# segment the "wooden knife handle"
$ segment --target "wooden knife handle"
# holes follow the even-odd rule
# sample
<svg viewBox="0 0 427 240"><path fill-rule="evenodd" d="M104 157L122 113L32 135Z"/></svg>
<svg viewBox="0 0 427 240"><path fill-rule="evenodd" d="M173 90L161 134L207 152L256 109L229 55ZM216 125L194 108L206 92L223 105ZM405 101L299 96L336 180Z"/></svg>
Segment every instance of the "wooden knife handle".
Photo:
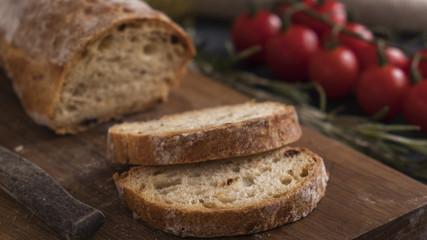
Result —
<svg viewBox="0 0 427 240"><path fill-rule="evenodd" d="M50 176L42 169L5 148L0 145L0 188L2 189L19 202L30 210L40 219L67 239L86 239L93 235L103 224L104 220L104 216L102 212L90 206L79 201L72 196Z"/></svg>

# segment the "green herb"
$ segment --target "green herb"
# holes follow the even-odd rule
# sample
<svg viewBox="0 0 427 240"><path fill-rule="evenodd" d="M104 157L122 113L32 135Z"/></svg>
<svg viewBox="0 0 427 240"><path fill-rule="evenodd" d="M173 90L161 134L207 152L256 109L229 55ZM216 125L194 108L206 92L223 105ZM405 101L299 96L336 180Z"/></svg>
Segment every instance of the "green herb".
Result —
<svg viewBox="0 0 427 240"><path fill-rule="evenodd" d="M339 114L340 109L333 110L328 113L324 111L326 107L326 98L320 86L309 83L288 83L278 80L262 78L251 73L234 69L233 64L241 57L231 55L226 59L200 52L194 60L194 68L204 74L224 83L241 92L256 99L278 101L294 105L297 110L301 123L328 136L346 144L409 175L420 179L427 180L427 141L421 137L408 136L408 132L420 130L418 126L381 124L370 118ZM309 89L317 89L319 93L321 106L318 108L310 105L310 98ZM250 49L242 55L255 50Z"/></svg>

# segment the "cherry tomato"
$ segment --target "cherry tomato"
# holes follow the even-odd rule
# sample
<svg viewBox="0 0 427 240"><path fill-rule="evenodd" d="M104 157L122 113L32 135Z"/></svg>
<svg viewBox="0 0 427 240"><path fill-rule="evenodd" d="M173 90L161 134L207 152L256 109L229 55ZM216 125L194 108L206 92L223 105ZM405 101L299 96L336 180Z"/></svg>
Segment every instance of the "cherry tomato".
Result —
<svg viewBox="0 0 427 240"><path fill-rule="evenodd" d="M355 53L357 53L361 51L368 46L369 46L369 43L365 41L349 35L344 33L339 33L338 36L338 41L349 48ZM367 40L372 40L374 37L371 31L368 29L363 25L356 23L350 22L352 23L346 23L344 27L345 29L358 34L364 39ZM324 38L326 42L327 41L331 38L331 33L332 31L330 27L325 34Z"/></svg>
<svg viewBox="0 0 427 240"><path fill-rule="evenodd" d="M418 70L424 79L424 81L427 77L427 60L425 60L421 59L418 66ZM422 49L417 51L423 58L427 58L427 49ZM412 56L408 62L407 69L408 76L410 72L410 66L413 60Z"/></svg>
<svg viewBox="0 0 427 240"><path fill-rule="evenodd" d="M345 25L347 17L345 7L342 3L334 0L327 0L322 3L318 3L316 4L314 0L304 0L303 3L317 13L326 15L333 23L341 25ZM308 15L301 12L298 12L293 15L292 19L293 23L306 26L315 31L319 38L319 39L323 39L324 34L328 31L329 26L313 18ZM290 7L289 4L283 4L278 6L278 11L279 15L284 14L286 10Z"/></svg>
<svg viewBox="0 0 427 240"><path fill-rule="evenodd" d="M405 99L404 108L403 107L405 117L410 124L417 125L421 127L421 132L427 133L427 80L425 80L413 86L409 91Z"/></svg>
<svg viewBox="0 0 427 240"><path fill-rule="evenodd" d="M240 14L233 22L232 26L231 35L232 41L235 48L237 52L239 52L259 44L262 48L261 50L248 58L247 57L247 62L255 64L262 63L264 60L265 45L269 38L270 38L279 32L281 27L281 22L280 18L276 15L265 10L258 10L254 16L250 16L249 14L245 13Z"/></svg>
<svg viewBox="0 0 427 240"><path fill-rule="evenodd" d="M388 64L382 67L374 66L369 68L362 72L362 73L356 84L356 95L358 103L362 110L367 114L372 116L382 109L384 107L388 106L389 110L382 120L390 119L399 113L401 109L405 95L410 87L410 83L404 72L400 69L394 66Z"/></svg>
<svg viewBox="0 0 427 240"><path fill-rule="evenodd" d="M343 46L339 46L332 49L321 49L311 59L309 67L309 74L310 80L319 83L323 88L328 98L337 99L344 97L350 92L358 76L358 62L356 57L352 51L348 48Z"/></svg>
<svg viewBox="0 0 427 240"><path fill-rule="evenodd" d="M311 58L318 49L319 43L316 34L311 30L304 26L292 25L286 30L269 40L266 46L266 62L270 70L278 77L287 81L297 81L306 80L308 76L308 65Z"/></svg>
<svg viewBox="0 0 427 240"><path fill-rule="evenodd" d="M346 22L346 18L347 18L345 6L341 2L333 0L327 0L323 2L320 2L314 6L314 10L322 14L326 14L330 20L334 23L344 25Z"/></svg>
<svg viewBox="0 0 427 240"><path fill-rule="evenodd" d="M358 52L355 52L359 60L361 70L367 69L368 68L372 66L378 66L378 62L377 49L376 45L370 43L367 47ZM390 65L396 66L397 67L403 70L407 69L408 59L404 53L399 49L394 47L387 47L385 50L385 54Z"/></svg>
<svg viewBox="0 0 427 240"><path fill-rule="evenodd" d="M339 25L344 25L346 22L346 16L347 18L345 7L342 3L334 0L326 0L326 1L318 3L312 6L312 10L313 10L319 14L323 14L332 22ZM315 31L319 38L319 39L323 39L325 35L329 28L329 26L316 19L313 18L305 14L300 14L302 15L297 15L295 19L295 23L298 24L304 25Z"/></svg>
<svg viewBox="0 0 427 240"><path fill-rule="evenodd" d="M277 12L279 16L283 16L287 10L291 7L291 5L286 3L283 3L279 5L277 9ZM293 14L292 19L293 23L301 22L300 21L300 19L304 19L305 17L309 17L304 14L304 13L300 11ZM312 8L315 4L315 1L313 0L305 0L301 2L308 8Z"/></svg>

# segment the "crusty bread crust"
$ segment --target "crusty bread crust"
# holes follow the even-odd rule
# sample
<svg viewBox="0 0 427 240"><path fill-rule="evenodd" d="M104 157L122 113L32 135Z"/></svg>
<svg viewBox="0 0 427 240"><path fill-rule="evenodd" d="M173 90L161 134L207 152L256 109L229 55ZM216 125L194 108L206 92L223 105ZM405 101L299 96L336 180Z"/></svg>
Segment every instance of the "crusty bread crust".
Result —
<svg viewBox="0 0 427 240"><path fill-rule="evenodd" d="M136 105L131 108L123 108L111 115L100 116L98 119L94 119L93 121L87 122L83 124L77 124L65 126L58 126L55 130L55 134L76 134L82 132L99 124L99 123L106 122L113 119L120 119L121 116L131 113L152 108L161 103L167 101L167 96L168 92L165 92L163 97L158 99L154 99L150 102L142 102Z"/></svg>
<svg viewBox="0 0 427 240"><path fill-rule="evenodd" d="M282 103L269 103L285 109L276 114L234 123L230 123L209 127L178 131L172 131L168 133L136 134L126 134L119 131L120 125L115 125L109 129L107 146L108 150L108 157L110 161L122 164L151 165L161 165L196 162L240 156L244 156L274 149L295 141L299 139L302 133L294 107L290 106L283 107ZM179 118L179 114L163 117L166 118ZM245 103L248 104L257 104L255 103Z"/></svg>
<svg viewBox="0 0 427 240"><path fill-rule="evenodd" d="M291 222L296 221L303 217L307 216L317 205L320 200L325 194L328 178L322 158L315 154L304 148L291 148L285 147L279 150L283 152L293 149L308 154L313 159L313 169L309 175L302 181L298 188L293 189L286 194L276 198L273 197L261 203L242 208L236 207L213 209L208 208L196 210L182 207L177 207L172 204L163 204L158 202L148 201L145 197L143 191L136 192L124 184L125 179L128 173L120 175L117 172L113 177L120 195L126 206L133 211L134 217L142 219L154 227L180 236L209 237L230 236L255 233L263 231Z"/></svg>
<svg viewBox="0 0 427 240"><path fill-rule="evenodd" d="M79 123L68 126L58 125L54 118L55 105L58 100L60 91L66 75L76 60L82 53L87 45L99 38L103 37L122 24L138 21L157 21L172 29L176 34L179 40L183 42L187 50L184 64L176 73L176 78L171 80L170 88L178 85L186 70L186 65L191 59L195 52L193 45L182 29L163 14L150 8L147 4L138 0L106 0L94 1L84 0L62 1L49 0L25 1L6 0L2 5L0 20L0 57L3 61L3 66L8 74L13 80L13 86L27 113L38 123L50 127L58 133L74 133L85 130L96 123L103 122L113 118L117 118L124 114L142 110L154 104L143 103L132 108L122 110L110 115L102 116L90 123ZM163 98L164 101L168 93L166 91Z"/></svg>

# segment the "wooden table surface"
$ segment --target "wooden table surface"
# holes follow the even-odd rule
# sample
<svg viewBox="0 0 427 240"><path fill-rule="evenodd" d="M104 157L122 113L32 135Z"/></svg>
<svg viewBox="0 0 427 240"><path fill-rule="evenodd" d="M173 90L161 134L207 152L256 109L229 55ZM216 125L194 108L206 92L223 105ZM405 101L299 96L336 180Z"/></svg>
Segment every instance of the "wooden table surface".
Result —
<svg viewBox="0 0 427 240"><path fill-rule="evenodd" d="M307 147L324 158L330 178L325 196L314 211L302 220L258 234L228 239L394 239L427 239L427 186L408 177L364 155L303 126L303 139L292 145ZM120 200L112 178L113 174L117 169L106 160L106 130L114 123L107 123L79 135L58 136L48 129L37 125L26 115L12 89L10 80L6 78L4 72L0 72L0 144L9 149L22 145L24 149L18 153L42 168L50 174L68 191L78 199L101 210L106 218L103 226L91 239L182 239L153 228L139 220L133 220L131 212L124 207ZM153 109L142 113L125 117L125 121L145 120L159 117L165 114L176 113L188 110L227 104L241 103L248 100L248 98L220 84L200 75L191 73L186 76L180 88L173 91L168 102ZM61 237L4 192L0 190L0 239L57 239Z"/></svg>

